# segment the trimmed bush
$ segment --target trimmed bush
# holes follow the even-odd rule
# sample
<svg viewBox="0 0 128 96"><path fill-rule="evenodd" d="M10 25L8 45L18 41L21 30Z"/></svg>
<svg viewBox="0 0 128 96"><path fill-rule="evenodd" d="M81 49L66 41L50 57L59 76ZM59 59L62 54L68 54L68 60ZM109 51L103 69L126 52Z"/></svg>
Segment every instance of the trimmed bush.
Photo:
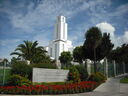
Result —
<svg viewBox="0 0 128 96"><path fill-rule="evenodd" d="M102 73L98 72L96 73L92 73L89 78L88 80L90 81L103 82L107 79Z"/></svg>
<svg viewBox="0 0 128 96"><path fill-rule="evenodd" d="M97 74L97 76L103 80L107 80L107 77L100 72L95 73Z"/></svg>
<svg viewBox="0 0 128 96"><path fill-rule="evenodd" d="M88 77L88 73L86 68L84 68L86 67L82 65L79 65L75 66L76 68L79 72L81 81L86 81Z"/></svg>
<svg viewBox="0 0 128 96"><path fill-rule="evenodd" d="M55 64L46 62L42 62L44 63L33 64L29 65L32 67L41 68L43 68L56 69L57 68Z"/></svg>
<svg viewBox="0 0 128 96"><path fill-rule="evenodd" d="M20 75L15 74L11 76L9 80L9 85L20 85L18 86L26 85L30 85L31 83L31 81L30 81L25 77L20 76Z"/></svg>
<svg viewBox="0 0 128 96"><path fill-rule="evenodd" d="M75 68L77 67L74 66L70 67L69 71L68 80L74 82L80 82L81 80L80 81L80 76L79 71Z"/></svg>

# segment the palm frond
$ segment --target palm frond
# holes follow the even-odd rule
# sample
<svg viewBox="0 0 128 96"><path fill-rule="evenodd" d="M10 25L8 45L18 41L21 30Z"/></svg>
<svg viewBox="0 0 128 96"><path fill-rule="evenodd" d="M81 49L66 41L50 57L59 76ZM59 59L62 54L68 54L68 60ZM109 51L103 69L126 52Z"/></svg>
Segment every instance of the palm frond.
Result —
<svg viewBox="0 0 128 96"><path fill-rule="evenodd" d="M21 56L23 54L18 52L17 52L13 52L9 55L17 55Z"/></svg>

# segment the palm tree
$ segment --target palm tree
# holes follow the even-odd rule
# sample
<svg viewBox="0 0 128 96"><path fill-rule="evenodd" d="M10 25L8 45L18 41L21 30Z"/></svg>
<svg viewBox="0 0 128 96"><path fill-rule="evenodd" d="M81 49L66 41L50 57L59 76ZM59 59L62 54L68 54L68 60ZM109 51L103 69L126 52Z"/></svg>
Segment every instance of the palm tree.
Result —
<svg viewBox="0 0 128 96"><path fill-rule="evenodd" d="M29 60L31 64L32 63L37 63L38 60L38 63L40 59L38 58L43 57L47 54L45 54L46 52L42 46L38 46L37 47L38 43L37 41L33 42L29 41L24 41L23 40L24 44L17 45L19 46L15 49L16 50L9 55L18 55L18 57L20 57L26 60Z"/></svg>
<svg viewBox="0 0 128 96"><path fill-rule="evenodd" d="M2 59L0 59L0 64L1 66L5 66L7 64L9 63L8 59L6 58ZM4 64L5 64L5 65L4 65Z"/></svg>
<svg viewBox="0 0 128 96"><path fill-rule="evenodd" d="M89 56L86 57L94 61L94 72L96 73L97 68L96 63L96 50L97 46L101 43L102 35L100 30L98 29L100 28L94 27L90 28L86 33L85 35L86 41L85 39L84 46L85 48L89 54L86 54ZM90 55L89 55L91 52L93 53Z"/></svg>

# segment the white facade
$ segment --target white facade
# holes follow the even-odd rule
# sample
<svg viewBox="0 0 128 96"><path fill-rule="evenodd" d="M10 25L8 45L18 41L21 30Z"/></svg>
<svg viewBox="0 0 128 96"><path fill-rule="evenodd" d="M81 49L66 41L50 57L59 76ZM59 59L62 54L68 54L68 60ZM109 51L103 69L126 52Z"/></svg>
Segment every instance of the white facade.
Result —
<svg viewBox="0 0 128 96"><path fill-rule="evenodd" d="M68 29L68 24L66 22L66 18L63 16L58 16L57 19L57 21L55 25L54 40L50 41L49 46L45 49L47 50L50 57L56 60L58 60L60 55L61 55L61 52L66 51L72 51L73 48L72 43L72 42L67 39Z"/></svg>

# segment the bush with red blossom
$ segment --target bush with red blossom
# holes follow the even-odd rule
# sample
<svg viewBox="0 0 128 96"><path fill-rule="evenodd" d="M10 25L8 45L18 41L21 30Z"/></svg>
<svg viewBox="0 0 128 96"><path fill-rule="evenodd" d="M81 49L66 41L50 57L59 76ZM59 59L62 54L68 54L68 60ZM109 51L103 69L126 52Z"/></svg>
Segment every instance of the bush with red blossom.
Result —
<svg viewBox="0 0 128 96"><path fill-rule="evenodd" d="M27 85L19 86L0 86L0 93L5 94L69 94L78 93L91 91L98 86L98 83L97 83L93 81L83 81L81 82L74 83L59 85L33 85L25 86Z"/></svg>

